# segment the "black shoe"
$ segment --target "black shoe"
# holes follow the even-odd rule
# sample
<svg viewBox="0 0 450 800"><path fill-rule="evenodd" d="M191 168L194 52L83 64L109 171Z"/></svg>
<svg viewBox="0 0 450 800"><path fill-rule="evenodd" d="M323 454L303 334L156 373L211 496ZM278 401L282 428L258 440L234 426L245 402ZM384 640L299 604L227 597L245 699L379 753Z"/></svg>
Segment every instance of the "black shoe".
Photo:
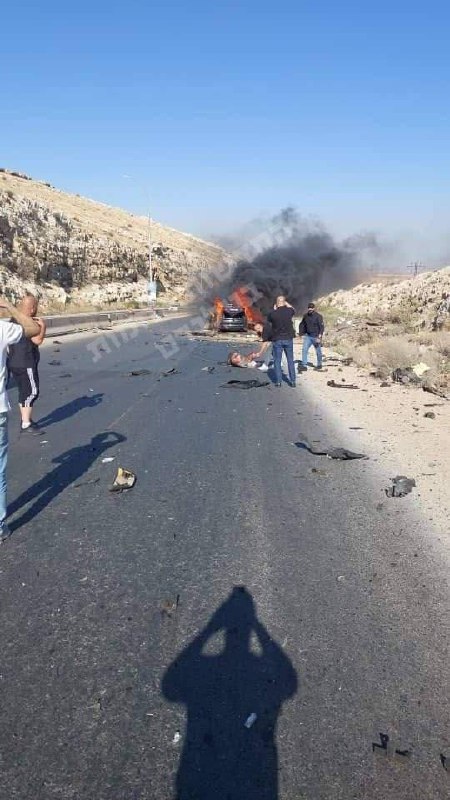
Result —
<svg viewBox="0 0 450 800"><path fill-rule="evenodd" d="M281 387L283 385L280 383L275 383L276 388L277 387Z"/></svg>
<svg viewBox="0 0 450 800"><path fill-rule="evenodd" d="M291 388L296 388L296 382L290 382L289 384Z"/></svg>
<svg viewBox="0 0 450 800"><path fill-rule="evenodd" d="M322 369L322 365L319 366L318 364L315 368L316 371L321 371Z"/></svg>
<svg viewBox="0 0 450 800"><path fill-rule="evenodd" d="M307 367L302 364L298 364L297 369L298 374L300 374L303 372L307 371Z"/></svg>
<svg viewBox="0 0 450 800"><path fill-rule="evenodd" d="M33 422L30 425L25 428L21 427L21 434L33 435L36 436L43 435L45 432L37 423Z"/></svg>

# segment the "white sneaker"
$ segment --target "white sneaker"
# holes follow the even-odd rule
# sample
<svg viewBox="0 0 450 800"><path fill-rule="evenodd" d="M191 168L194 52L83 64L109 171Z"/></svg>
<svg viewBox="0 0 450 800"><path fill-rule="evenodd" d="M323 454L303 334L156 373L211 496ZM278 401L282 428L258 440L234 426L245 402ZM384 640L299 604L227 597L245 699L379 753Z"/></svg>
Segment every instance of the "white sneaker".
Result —
<svg viewBox="0 0 450 800"><path fill-rule="evenodd" d="M269 369L268 364L267 366L264 362L261 366L258 367L258 370L263 372L267 372Z"/></svg>

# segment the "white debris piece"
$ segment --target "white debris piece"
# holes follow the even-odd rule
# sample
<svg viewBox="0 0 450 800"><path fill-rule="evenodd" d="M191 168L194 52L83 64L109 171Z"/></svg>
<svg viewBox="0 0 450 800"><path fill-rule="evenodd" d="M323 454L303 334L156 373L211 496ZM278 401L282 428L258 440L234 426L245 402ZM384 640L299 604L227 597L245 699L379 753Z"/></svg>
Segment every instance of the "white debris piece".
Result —
<svg viewBox="0 0 450 800"><path fill-rule="evenodd" d="M250 729L253 725L257 719L257 714L253 712L249 716L246 720L244 724L247 729Z"/></svg>

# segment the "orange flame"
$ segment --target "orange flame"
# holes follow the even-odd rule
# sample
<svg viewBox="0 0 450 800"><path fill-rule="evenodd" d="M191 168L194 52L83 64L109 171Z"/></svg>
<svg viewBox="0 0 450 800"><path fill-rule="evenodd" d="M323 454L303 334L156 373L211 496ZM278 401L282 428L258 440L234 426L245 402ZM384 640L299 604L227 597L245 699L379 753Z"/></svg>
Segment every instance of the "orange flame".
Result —
<svg viewBox="0 0 450 800"><path fill-rule="evenodd" d="M257 308L253 307L252 302L248 295L246 287L239 287L233 291L231 298L233 302L244 310L248 323L252 325L263 322L264 320L263 316Z"/></svg>
<svg viewBox="0 0 450 800"><path fill-rule="evenodd" d="M214 301L214 306L216 317L218 317L222 314L224 309L224 305L221 299L216 297Z"/></svg>

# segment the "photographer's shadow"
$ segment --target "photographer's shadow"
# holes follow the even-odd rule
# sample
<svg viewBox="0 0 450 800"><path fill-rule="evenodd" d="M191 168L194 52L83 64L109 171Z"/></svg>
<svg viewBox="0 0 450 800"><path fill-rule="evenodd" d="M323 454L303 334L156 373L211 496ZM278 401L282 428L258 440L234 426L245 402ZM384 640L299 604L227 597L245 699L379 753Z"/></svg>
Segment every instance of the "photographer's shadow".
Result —
<svg viewBox="0 0 450 800"><path fill-rule="evenodd" d="M182 800L278 800L278 760L275 736L277 720L283 703L297 691L297 676L292 664L279 645L273 640L257 617L252 596L244 587L237 587L214 614L207 625L169 667L162 681L162 692L167 700L186 705L187 724L176 782L176 799ZM219 632L223 632L223 646L218 654L216 646ZM244 724L251 714L256 714L256 721L248 728Z"/></svg>

